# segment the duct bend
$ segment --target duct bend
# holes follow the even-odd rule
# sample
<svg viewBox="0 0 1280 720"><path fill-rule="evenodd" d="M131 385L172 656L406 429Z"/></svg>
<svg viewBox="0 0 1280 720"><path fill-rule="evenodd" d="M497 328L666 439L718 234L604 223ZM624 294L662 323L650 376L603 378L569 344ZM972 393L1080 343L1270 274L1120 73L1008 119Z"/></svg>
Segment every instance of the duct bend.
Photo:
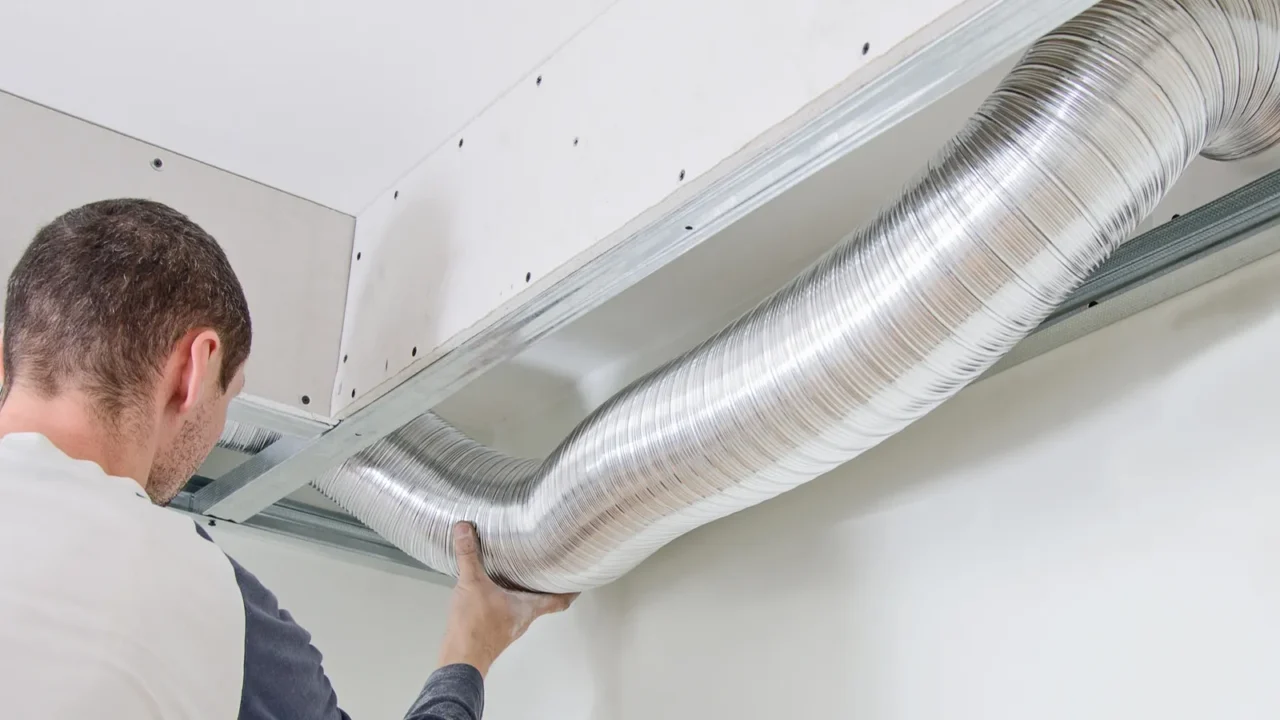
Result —
<svg viewBox="0 0 1280 720"><path fill-rule="evenodd" d="M842 464L921 417L977 377L1036 326L1134 230L1197 154L1232 160L1263 150L1280 138L1280 0L1105 0L1035 43L967 124L895 202L771 298L690 352L635 382L589 416L544 462L512 459L475 443L428 413L316 481L317 487L392 542L432 568L454 573L448 525L459 518L477 522L489 572L507 584L540 591L578 591L611 582L679 534L784 492Z"/></svg>

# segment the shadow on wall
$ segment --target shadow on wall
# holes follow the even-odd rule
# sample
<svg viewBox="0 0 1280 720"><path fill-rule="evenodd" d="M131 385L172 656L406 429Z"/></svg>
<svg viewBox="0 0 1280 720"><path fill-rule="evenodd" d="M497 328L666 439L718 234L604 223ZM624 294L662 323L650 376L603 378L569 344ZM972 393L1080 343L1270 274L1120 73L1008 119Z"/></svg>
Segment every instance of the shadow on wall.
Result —
<svg viewBox="0 0 1280 720"><path fill-rule="evenodd" d="M518 358L499 364L434 408L437 413L478 441L483 442L501 451L518 457L543 458L567 435L577 421L590 411L586 399L573 380L552 370L523 362Z"/></svg>

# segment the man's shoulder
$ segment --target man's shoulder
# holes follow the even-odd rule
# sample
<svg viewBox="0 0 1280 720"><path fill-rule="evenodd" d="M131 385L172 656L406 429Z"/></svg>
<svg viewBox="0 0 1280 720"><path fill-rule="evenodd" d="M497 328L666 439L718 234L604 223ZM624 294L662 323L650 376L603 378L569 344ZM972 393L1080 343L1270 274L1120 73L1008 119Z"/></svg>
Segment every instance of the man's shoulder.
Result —
<svg viewBox="0 0 1280 720"><path fill-rule="evenodd" d="M197 571L212 570L211 579L229 580L230 566L220 551L201 539L190 516L154 505L135 481L109 475L92 462L70 459L40 438L4 438L0 443L0 514L7 524L21 524L28 532L79 539L84 545L111 551L115 557L155 568L158 573L184 575L183 567Z"/></svg>
<svg viewBox="0 0 1280 720"><path fill-rule="evenodd" d="M0 544L9 549L0 556L0 626L23 627L29 640L20 650L34 677L55 676L54 665L76 666L83 680L126 688L169 714L205 717L202 707L217 715L234 717L243 676L244 610L230 562L216 546L200 538L191 517L152 505L135 482L107 475L95 466L35 449L0 447ZM47 638L66 638L56 654L39 650L52 647ZM0 647L0 662L8 652L19 653L18 646Z"/></svg>

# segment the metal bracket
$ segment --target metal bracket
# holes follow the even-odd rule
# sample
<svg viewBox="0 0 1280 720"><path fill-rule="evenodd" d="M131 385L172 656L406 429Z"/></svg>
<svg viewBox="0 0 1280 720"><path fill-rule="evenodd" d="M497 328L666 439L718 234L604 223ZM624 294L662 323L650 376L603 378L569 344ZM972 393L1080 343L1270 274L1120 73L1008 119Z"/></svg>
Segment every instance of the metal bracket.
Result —
<svg viewBox="0 0 1280 720"><path fill-rule="evenodd" d="M426 567L388 543L374 532L346 515L287 500L283 500L241 525L348 553L363 564L379 567L391 566L406 569L440 585L452 583L450 578ZM194 508L195 493L188 489L181 492L169 505L170 509L198 516ZM189 486L197 491L213 483L208 478L195 477ZM206 517L198 518L197 522L213 524L222 520Z"/></svg>

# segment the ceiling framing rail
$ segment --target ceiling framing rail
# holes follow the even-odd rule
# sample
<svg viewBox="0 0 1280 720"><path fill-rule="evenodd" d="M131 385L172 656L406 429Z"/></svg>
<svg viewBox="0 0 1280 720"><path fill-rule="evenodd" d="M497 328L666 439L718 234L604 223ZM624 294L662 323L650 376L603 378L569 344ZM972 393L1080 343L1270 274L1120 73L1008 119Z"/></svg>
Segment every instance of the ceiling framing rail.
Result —
<svg viewBox="0 0 1280 720"><path fill-rule="evenodd" d="M1225 249L1275 226L1280 216L1280 171L1275 171L1218 199L1184 214L1125 243L1041 325L1037 332L1042 332L1103 302L1130 291L1136 287Z"/></svg>
<svg viewBox="0 0 1280 720"><path fill-rule="evenodd" d="M284 499L241 524L247 527L342 551L351 555L367 564L390 563L412 569L432 576L443 577L425 567L349 516ZM213 481L207 478L195 477L190 483L168 506L172 509L194 515L193 501L195 494ZM201 522L214 526L218 520L212 518L202 518Z"/></svg>

